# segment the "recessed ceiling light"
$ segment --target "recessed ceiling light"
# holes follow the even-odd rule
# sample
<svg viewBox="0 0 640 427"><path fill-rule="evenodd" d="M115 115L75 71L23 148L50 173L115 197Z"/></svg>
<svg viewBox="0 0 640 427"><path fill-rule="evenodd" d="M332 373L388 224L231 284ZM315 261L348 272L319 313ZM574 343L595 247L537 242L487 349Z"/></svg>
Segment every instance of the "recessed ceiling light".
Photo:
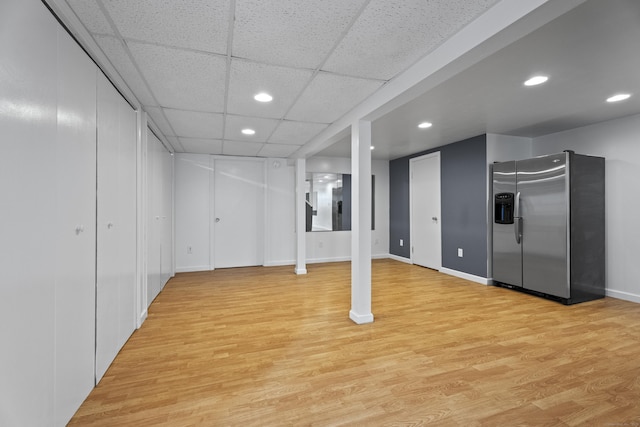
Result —
<svg viewBox="0 0 640 427"><path fill-rule="evenodd" d="M374 146L370 146L370 150L374 150L376 148Z"/></svg>
<svg viewBox="0 0 640 427"><path fill-rule="evenodd" d="M549 79L547 78L549 77L540 75L541 76L535 76L531 78L524 82L525 87L526 86L533 86L538 85L544 83Z"/></svg>
<svg viewBox="0 0 640 427"><path fill-rule="evenodd" d="M629 94L617 94L615 95L610 97L605 101L610 102L617 102L628 99L631 95Z"/></svg>
<svg viewBox="0 0 640 427"><path fill-rule="evenodd" d="M418 125L418 128L424 129L429 128L432 126L432 123L428 122L423 122Z"/></svg>
<svg viewBox="0 0 640 427"><path fill-rule="evenodd" d="M264 102L264 103L272 101L273 97L270 94L263 92L256 94L254 97L255 100L260 102Z"/></svg>
<svg viewBox="0 0 640 427"><path fill-rule="evenodd" d="M245 128L244 130L243 128L241 132L246 135L254 135L256 133L255 130L249 128Z"/></svg>

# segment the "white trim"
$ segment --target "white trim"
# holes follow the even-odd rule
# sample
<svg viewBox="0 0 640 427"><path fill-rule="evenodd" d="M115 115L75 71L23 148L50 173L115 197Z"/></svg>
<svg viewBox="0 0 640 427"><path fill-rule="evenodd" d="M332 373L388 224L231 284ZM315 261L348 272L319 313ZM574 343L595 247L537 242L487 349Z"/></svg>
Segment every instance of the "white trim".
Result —
<svg viewBox="0 0 640 427"><path fill-rule="evenodd" d="M413 265L411 259L399 256L393 254L389 254L388 258L394 260L405 263Z"/></svg>
<svg viewBox="0 0 640 427"><path fill-rule="evenodd" d="M137 327L138 330L147 318L148 316L148 310L145 308L143 312L139 315L138 320L138 324L141 325Z"/></svg>
<svg viewBox="0 0 640 427"><path fill-rule="evenodd" d="M351 261L351 256L346 256L348 257L341 257L325 258L321 258L307 259L306 262L308 264L325 263L336 262L340 262Z"/></svg>
<svg viewBox="0 0 640 427"><path fill-rule="evenodd" d="M264 267L285 266L291 265L295 265L295 260L291 259L291 260L268 261L263 264Z"/></svg>
<svg viewBox="0 0 640 427"><path fill-rule="evenodd" d="M294 269L295 274L300 275L308 274L307 273L307 269L305 268L301 269Z"/></svg>
<svg viewBox="0 0 640 427"><path fill-rule="evenodd" d="M357 324L362 324L373 323L374 319L373 314L371 313L366 314L362 315L355 313L352 309L349 313L349 318L354 322Z"/></svg>
<svg viewBox="0 0 640 427"><path fill-rule="evenodd" d="M207 271L212 271L214 270L207 265L204 266L198 266L178 267L176 269L176 273L194 272Z"/></svg>
<svg viewBox="0 0 640 427"><path fill-rule="evenodd" d="M615 290L607 288L605 292L606 296L636 303L640 303L640 294L629 293L629 292Z"/></svg>
<svg viewBox="0 0 640 427"><path fill-rule="evenodd" d="M443 267L438 270L442 273L453 276L461 278L467 280L485 285L490 285L490 279L454 270L444 267Z"/></svg>

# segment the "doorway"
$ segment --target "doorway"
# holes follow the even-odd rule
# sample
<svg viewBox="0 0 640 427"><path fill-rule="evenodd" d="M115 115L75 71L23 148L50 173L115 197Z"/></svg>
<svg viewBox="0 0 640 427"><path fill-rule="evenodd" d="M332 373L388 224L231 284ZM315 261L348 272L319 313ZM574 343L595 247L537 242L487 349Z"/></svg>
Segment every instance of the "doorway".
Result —
<svg viewBox="0 0 640 427"><path fill-rule="evenodd" d="M411 159L410 160L410 223L411 255L411 263L437 270L441 269L441 197L440 174L440 151Z"/></svg>

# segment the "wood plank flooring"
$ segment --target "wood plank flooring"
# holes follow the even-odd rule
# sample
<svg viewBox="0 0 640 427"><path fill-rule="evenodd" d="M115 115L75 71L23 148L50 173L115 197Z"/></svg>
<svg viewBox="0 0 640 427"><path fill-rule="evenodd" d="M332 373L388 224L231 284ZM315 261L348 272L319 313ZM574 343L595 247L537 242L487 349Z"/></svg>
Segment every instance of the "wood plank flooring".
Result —
<svg viewBox="0 0 640 427"><path fill-rule="evenodd" d="M261 267L178 274L151 305L147 322L134 333L102 380L72 419L71 425L263 426L310 425L414 426L429 425L456 426L640 426L640 304L607 298L570 307L506 289L477 284L426 269L390 260L373 261L372 306L375 323L360 326L350 322L350 263L308 264L309 275L295 276L292 267Z"/></svg>

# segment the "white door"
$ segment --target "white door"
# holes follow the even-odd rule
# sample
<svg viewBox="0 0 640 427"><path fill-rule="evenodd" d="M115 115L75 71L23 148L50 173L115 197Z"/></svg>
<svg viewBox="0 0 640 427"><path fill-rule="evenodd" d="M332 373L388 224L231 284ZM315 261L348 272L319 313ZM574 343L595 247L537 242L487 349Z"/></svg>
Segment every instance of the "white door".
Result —
<svg viewBox="0 0 640 427"><path fill-rule="evenodd" d="M264 162L238 159L234 160L216 160L214 162L214 194L213 237L214 257L212 265L217 268L263 265L264 242L263 238L264 232Z"/></svg>
<svg viewBox="0 0 640 427"><path fill-rule="evenodd" d="M441 269L441 253L440 182L440 153L437 152L415 158L410 160L410 200L411 210L410 214L411 254L412 263L437 270Z"/></svg>

